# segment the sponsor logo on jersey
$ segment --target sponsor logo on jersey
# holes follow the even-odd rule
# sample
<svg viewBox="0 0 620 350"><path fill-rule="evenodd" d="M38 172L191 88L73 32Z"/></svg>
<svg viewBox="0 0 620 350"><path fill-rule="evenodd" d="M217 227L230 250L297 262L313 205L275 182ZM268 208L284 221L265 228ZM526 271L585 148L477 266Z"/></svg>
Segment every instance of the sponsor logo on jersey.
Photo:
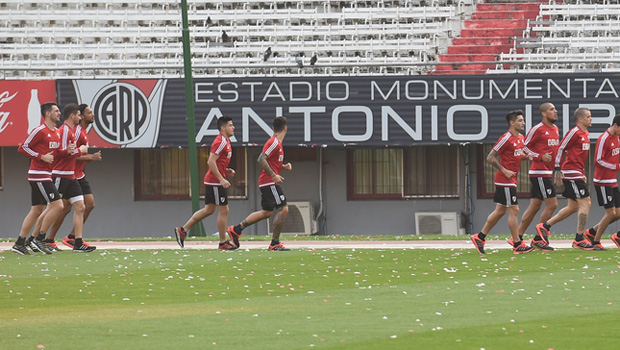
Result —
<svg viewBox="0 0 620 350"><path fill-rule="evenodd" d="M548 139L548 146L558 146L559 144L559 140L557 139Z"/></svg>

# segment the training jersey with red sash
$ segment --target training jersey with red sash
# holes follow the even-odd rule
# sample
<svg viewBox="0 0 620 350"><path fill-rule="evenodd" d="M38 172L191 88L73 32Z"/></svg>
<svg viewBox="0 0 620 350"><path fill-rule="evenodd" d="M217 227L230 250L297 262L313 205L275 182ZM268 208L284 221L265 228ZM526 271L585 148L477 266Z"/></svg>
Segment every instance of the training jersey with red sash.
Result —
<svg viewBox="0 0 620 350"><path fill-rule="evenodd" d="M60 145L60 139L57 128L52 129L48 128L46 124L42 124L33 130L18 148L18 152L30 158L31 160L28 175L28 182L52 182L52 177L53 165L61 155L59 151ZM44 163L41 159L42 156L51 152L54 157L54 163Z"/></svg>
<svg viewBox="0 0 620 350"><path fill-rule="evenodd" d="M274 134L265 144L262 151L267 157L267 162L270 167L275 173L275 174L279 175L282 168L284 156L283 148L281 143ZM270 175L262 168L259 178L259 187L264 187L276 184L275 183Z"/></svg>
<svg viewBox="0 0 620 350"><path fill-rule="evenodd" d="M499 154L500 158L499 163L508 170L513 171L516 175L508 179L499 169L496 173L494 180L495 186L506 187L517 187L517 179L524 151L524 138L522 134L515 136L509 131L501 136L494 146L493 149Z"/></svg>
<svg viewBox="0 0 620 350"><path fill-rule="evenodd" d="M74 135L76 142L76 148L85 145L89 148L88 136L87 131L79 124L75 127ZM75 179L82 179L85 175L85 171L84 173L86 162L82 161L77 161L76 159L75 166Z"/></svg>
<svg viewBox="0 0 620 350"><path fill-rule="evenodd" d="M531 154L533 158L530 166L529 173L529 177L551 177L554 169L554 160L557 153L559 142L559 128L555 125L549 126L542 122L531 128L527 134L524 141L524 149L527 153ZM551 161L547 162L542 160L542 156L547 153L551 153Z"/></svg>
<svg viewBox="0 0 620 350"><path fill-rule="evenodd" d="M81 153L77 146L76 147L73 153L61 159L54 163L52 174L56 177L66 178L72 180L76 178L75 176L76 158L80 156ZM66 153L69 143L74 143L76 142L74 129L72 129L65 123L59 128L59 132L61 140L61 145L60 150Z"/></svg>
<svg viewBox="0 0 620 350"><path fill-rule="evenodd" d="M580 126L575 126L565 135L560 144L555 160L555 168L560 167L560 163L564 181L565 180L581 180L585 179L585 165L588 159L588 155L590 146L589 134L587 130L581 130ZM564 162L562 164L562 158L565 154Z"/></svg>
<svg viewBox="0 0 620 350"><path fill-rule="evenodd" d="M607 129L599 138L597 141L595 151L595 169L593 181L594 185L613 187L618 187L617 180L617 173L620 168L619 159L620 161L620 144L619 137L610 134Z"/></svg>
<svg viewBox="0 0 620 350"><path fill-rule="evenodd" d="M226 169L230 162L232 155L232 148L229 141L223 134L219 134L212 143L211 146L210 152L219 156L216 162L217 168L222 176L226 177ZM209 169L205 175L204 180L204 184L211 186L221 186L220 182L213 172Z"/></svg>

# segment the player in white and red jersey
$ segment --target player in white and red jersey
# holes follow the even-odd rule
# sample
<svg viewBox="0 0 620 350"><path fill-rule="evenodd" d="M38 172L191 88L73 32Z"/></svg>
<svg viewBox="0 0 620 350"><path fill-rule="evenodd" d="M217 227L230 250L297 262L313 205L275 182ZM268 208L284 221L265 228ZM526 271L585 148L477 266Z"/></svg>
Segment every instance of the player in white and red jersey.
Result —
<svg viewBox="0 0 620 350"><path fill-rule="evenodd" d="M32 205L30 211L24 219L17 242L12 248L14 252L24 255L28 255L27 245L33 250L47 254L52 254L44 242L46 232L62 210L62 203L58 192L52 181L52 172L54 162L67 156L67 151L59 151L61 141L56 126L60 119L60 111L56 103L49 102L41 105L41 113L44 117L44 123L33 130L18 148L19 153L23 154L31 159L28 176L32 194ZM47 205L49 214L46 218L41 218L41 230L33 232L33 238L27 240L27 236ZM68 148L68 152L73 152L75 146L71 144Z"/></svg>
<svg viewBox="0 0 620 350"><path fill-rule="evenodd" d="M525 137L524 148L533 157L529 171L531 186L531 196L529 205L523 214L518 229L518 234L521 239L544 202L545 207L540 216L540 223L546 222L552 216L558 205L556 194L552 178L554 171L554 162L559 144L559 131L555 123L558 119L556 107L552 104L547 102L540 105L539 110L543 120L531 128ZM536 248L547 251L555 250L550 245L545 230L536 234L531 243ZM556 171L556 177L560 179L560 174Z"/></svg>
<svg viewBox="0 0 620 350"><path fill-rule="evenodd" d="M238 225L231 226L226 230L236 246L239 247L239 238L242 234L242 230L251 225L262 220L267 219L272 216L275 210L281 208L276 214L273 221L273 231L272 240L269 246L269 250L274 251L289 251L279 240L282 227L288 214L288 208L285 195L280 185L284 180L280 173L282 169L291 171L293 166L289 163L283 164L284 154L282 143L288 130L286 117L281 116L274 118L273 125L274 134L265 144L258 160L262 170L259 177L259 186L261 193L261 202L262 210L251 213L249 216Z"/></svg>
<svg viewBox="0 0 620 350"><path fill-rule="evenodd" d="M541 231L548 236L552 226L578 211L578 219L575 239L572 246L584 250L593 250L594 248L584 236L584 232L591 205L591 201L585 174L585 165L587 161L590 145L588 129L592 123L591 113L589 109L581 107L575 110L574 117L577 125L570 130L564 137L561 142L554 162L556 170L562 170L562 182L555 181L557 185L564 184L563 196L568 199L567 205L547 221L536 226L537 231Z"/></svg>
<svg viewBox="0 0 620 350"><path fill-rule="evenodd" d="M83 221L82 228L94 206L94 199L90 185L85 177L84 169L86 162L97 161L101 161L101 151L91 154L80 153L75 160L74 175L80 187L83 196L84 206ZM89 148L88 137L86 130L90 124L94 123L94 112L85 104L79 105L80 118L79 123L74 127L72 132L75 138L76 148L83 146ZM71 206L68 205L63 207L63 212L52 226L47 237L46 242L49 249L53 251L60 251L55 241L55 237L63 222L65 217L71 210ZM74 227L68 236L63 239L63 243L73 249L75 246L75 232L76 228ZM82 241L82 245L90 246L87 242Z"/></svg>
<svg viewBox="0 0 620 350"><path fill-rule="evenodd" d="M524 137L520 132L524 130L525 124L522 110L510 111L506 116L506 120L509 126L509 130L501 136L489 153L486 159L494 167L498 169L494 180L496 188L494 199L496 206L495 210L489 215L483 228L480 232L472 235L471 239L479 253L484 254L484 248L486 236L502 217L508 212L508 224L513 240L513 253L518 254L531 252L534 248L525 244L519 237L517 233L518 225L517 219L519 211L516 189L518 173L523 156L530 157L524 153Z"/></svg>
<svg viewBox="0 0 620 350"><path fill-rule="evenodd" d="M620 169L620 114L616 114L610 127L601 135L597 141L595 151L595 169L593 181L597 195L599 206L605 207L605 214L595 226L585 231L584 235L590 242L595 250L606 250L599 241L607 226L620 218L620 192L618 189L617 174ZM620 231L615 233L611 237L612 241L620 248Z"/></svg>
<svg viewBox="0 0 620 350"><path fill-rule="evenodd" d="M230 139L234 134L234 128L232 118L223 116L217 120L217 126L220 133L211 144L210 154L208 160L208 165L209 169L205 175L204 179L205 189L205 207L195 212L187 222L181 227L176 227L174 231L178 244L183 248L185 239L190 228L215 212L216 208L220 211L217 218L217 224L220 240L218 247L221 250L232 250L237 249L237 246L228 241L226 229L227 223L227 216L229 212L227 190L232 185L224 176L234 176L235 171L228 167L232 157L232 148L230 143Z"/></svg>
<svg viewBox="0 0 620 350"><path fill-rule="evenodd" d="M88 151L87 146L83 145L74 150L69 156L59 160L54 165L52 174L56 186L61 196L63 203L63 210L54 222L55 228L54 236L61 224L67 212L72 208L74 209L73 223L76 230L76 243L73 248L73 252L90 252L96 249L96 247L83 244L82 234L83 222L83 216L85 208L83 195L79 184L74 174L76 158ZM75 145L76 141L75 134L75 128L79 122L81 116L78 105L74 103L70 103L65 106L63 110L65 121L59 130L61 138L61 150L66 150L69 144ZM59 250L53 245L48 245L48 249L55 250ZM42 215L44 217L48 215L47 209Z"/></svg>

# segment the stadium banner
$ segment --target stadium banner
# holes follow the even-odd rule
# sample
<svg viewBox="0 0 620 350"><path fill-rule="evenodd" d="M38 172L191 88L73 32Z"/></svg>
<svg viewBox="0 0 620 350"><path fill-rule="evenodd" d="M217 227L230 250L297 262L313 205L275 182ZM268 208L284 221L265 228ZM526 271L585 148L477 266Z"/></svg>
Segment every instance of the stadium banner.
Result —
<svg viewBox="0 0 620 350"><path fill-rule="evenodd" d="M375 147L463 143L467 142L493 144L508 127L504 116L511 110L522 109L525 115L527 131L541 120L538 108L543 102L552 102L558 110L560 133L565 134L574 124L572 114L577 107L586 107L592 110L593 124L590 130L593 143L609 125L615 114L620 88L620 75L608 74L521 74L517 75L404 76L324 77L292 77L204 78L194 79L194 97L197 145L208 145L218 133L215 120L222 115L232 116L236 129L233 145L260 145L269 137L271 122L275 116L284 115L289 119L289 128L284 144L290 146L352 146ZM184 85L183 79L149 80L58 80L59 103L63 104L71 102L87 103L93 107L96 117L93 127L99 138L99 147L176 147L186 145L186 117Z"/></svg>
<svg viewBox="0 0 620 350"><path fill-rule="evenodd" d="M16 146L20 143L25 140L29 132L41 124L42 120L40 109L40 105L45 102L56 101L56 81L30 81L4 80L0 82L0 146Z"/></svg>

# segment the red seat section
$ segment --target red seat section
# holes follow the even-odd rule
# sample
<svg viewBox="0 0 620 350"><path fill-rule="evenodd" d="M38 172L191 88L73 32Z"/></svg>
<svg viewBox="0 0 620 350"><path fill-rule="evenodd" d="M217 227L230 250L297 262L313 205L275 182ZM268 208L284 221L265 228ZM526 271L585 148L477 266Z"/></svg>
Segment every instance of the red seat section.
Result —
<svg viewBox="0 0 620 350"><path fill-rule="evenodd" d="M432 74L484 74L486 70L495 68L495 64L458 64L462 62L487 62L496 61L500 53L507 53L514 48L514 38L522 37L528 21L536 19L539 13L540 2L532 2L526 3L491 3L477 4L470 20L464 21L464 29L461 30L460 37L453 39L445 54L439 55L439 62L448 64L438 64Z"/></svg>

